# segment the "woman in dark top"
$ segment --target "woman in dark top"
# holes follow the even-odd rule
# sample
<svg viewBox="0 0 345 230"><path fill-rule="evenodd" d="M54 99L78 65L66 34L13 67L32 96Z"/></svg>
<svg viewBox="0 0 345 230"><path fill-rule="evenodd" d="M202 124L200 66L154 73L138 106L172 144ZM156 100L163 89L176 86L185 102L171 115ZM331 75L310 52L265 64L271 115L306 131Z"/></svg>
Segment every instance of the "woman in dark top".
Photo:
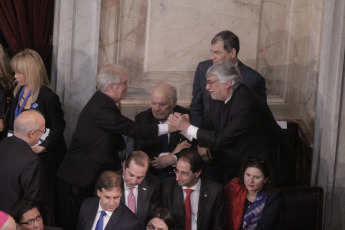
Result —
<svg viewBox="0 0 345 230"><path fill-rule="evenodd" d="M44 169L47 176L48 186L52 195L56 188L56 173L66 151L66 146L63 134L65 127L65 123L64 116L59 98L50 87L50 85L45 67L40 56L36 51L29 49L25 49L14 56L11 61L11 67L15 73L15 77L17 84L14 90L14 99L8 115L8 122L9 129L13 130L13 123L15 118L24 110L33 109L40 111L44 115L46 123L46 131L38 144L32 147L32 150L41 158Z"/></svg>
<svg viewBox="0 0 345 230"><path fill-rule="evenodd" d="M0 141L6 136L6 132L4 131L5 127L5 123L4 121L5 117L8 107L8 100L11 96L11 92L13 85L13 77L11 73L10 62L1 44L0 45Z"/></svg>
<svg viewBox="0 0 345 230"><path fill-rule="evenodd" d="M160 207L157 207L150 212L147 218L148 222L146 228L146 230L152 230L156 229L165 230L173 230L174 228L174 221L172 215L168 209Z"/></svg>
<svg viewBox="0 0 345 230"><path fill-rule="evenodd" d="M271 183L272 179L273 179L271 167L266 159L261 156L251 156L248 160L242 167L241 174L241 178L233 178L225 187L225 205L228 221L227 229L281 229L280 215L281 213L283 198L279 191L272 188Z"/></svg>

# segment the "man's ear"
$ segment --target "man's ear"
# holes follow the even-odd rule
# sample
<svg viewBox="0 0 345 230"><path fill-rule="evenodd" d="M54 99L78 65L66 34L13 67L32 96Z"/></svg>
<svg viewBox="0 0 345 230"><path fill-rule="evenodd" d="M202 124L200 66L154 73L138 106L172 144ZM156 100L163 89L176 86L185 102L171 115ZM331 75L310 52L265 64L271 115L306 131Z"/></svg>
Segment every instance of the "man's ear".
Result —
<svg viewBox="0 0 345 230"><path fill-rule="evenodd" d="M228 80L230 81L226 82L226 88L230 88L233 84L233 81L232 80Z"/></svg>
<svg viewBox="0 0 345 230"><path fill-rule="evenodd" d="M238 55L236 53L236 49L234 48L232 48L230 54L232 59L233 59Z"/></svg>
<svg viewBox="0 0 345 230"><path fill-rule="evenodd" d="M202 172L202 170L200 170L196 172L196 177L200 178L200 176Z"/></svg>
<svg viewBox="0 0 345 230"><path fill-rule="evenodd" d="M98 189L97 190L97 194L99 198L100 196L101 191Z"/></svg>

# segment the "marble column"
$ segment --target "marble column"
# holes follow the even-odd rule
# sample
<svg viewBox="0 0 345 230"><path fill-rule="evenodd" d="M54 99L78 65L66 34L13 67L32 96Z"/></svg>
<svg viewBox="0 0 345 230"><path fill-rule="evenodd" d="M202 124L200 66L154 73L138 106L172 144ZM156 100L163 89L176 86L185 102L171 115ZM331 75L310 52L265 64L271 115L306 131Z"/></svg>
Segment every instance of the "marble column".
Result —
<svg viewBox="0 0 345 230"><path fill-rule="evenodd" d="M325 192L324 201L324 210L323 229L345 229L345 220L344 216L345 210L345 113L344 71L345 37L345 0L328 0L324 1L323 24L321 46L319 76L319 82L317 90L316 119L315 125L314 148L312 178L312 184L323 187Z"/></svg>

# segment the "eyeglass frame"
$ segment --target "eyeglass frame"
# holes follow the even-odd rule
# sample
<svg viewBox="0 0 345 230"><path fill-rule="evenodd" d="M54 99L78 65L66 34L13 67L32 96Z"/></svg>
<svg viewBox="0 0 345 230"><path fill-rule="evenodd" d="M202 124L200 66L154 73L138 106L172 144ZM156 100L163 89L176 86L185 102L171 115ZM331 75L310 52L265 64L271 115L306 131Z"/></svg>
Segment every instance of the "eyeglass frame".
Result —
<svg viewBox="0 0 345 230"><path fill-rule="evenodd" d="M122 81L118 83L113 83L111 84L118 85L122 85L127 86L129 83L127 79L126 81L122 82Z"/></svg>
<svg viewBox="0 0 345 230"><path fill-rule="evenodd" d="M210 85L211 86L217 82L218 81L219 83L219 79L217 79L213 81L208 80L204 81L206 82L206 85Z"/></svg>
<svg viewBox="0 0 345 230"><path fill-rule="evenodd" d="M43 219L44 218L40 215L37 215L39 216L35 216L37 217L33 219L29 219L29 220L25 222L21 222L19 223L20 225L25 224L30 225L28 226L32 226L34 223L39 221Z"/></svg>
<svg viewBox="0 0 345 230"><path fill-rule="evenodd" d="M188 172L182 172L184 171L180 172L177 168L174 168L173 170L176 175L179 174L183 177L186 177L190 175L192 173Z"/></svg>

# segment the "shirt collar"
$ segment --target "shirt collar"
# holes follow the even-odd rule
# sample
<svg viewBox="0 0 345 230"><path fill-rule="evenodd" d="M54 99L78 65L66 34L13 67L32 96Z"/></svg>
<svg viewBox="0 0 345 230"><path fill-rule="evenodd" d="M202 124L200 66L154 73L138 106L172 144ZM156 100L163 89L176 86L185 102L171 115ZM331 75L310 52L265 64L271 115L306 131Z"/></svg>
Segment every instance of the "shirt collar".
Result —
<svg viewBox="0 0 345 230"><path fill-rule="evenodd" d="M12 135L24 141L25 142L31 147L31 144L27 142L27 141L20 137L15 135L15 134Z"/></svg>
<svg viewBox="0 0 345 230"><path fill-rule="evenodd" d="M100 211L104 211L103 210L101 206L99 202L99 205L97 213L102 212ZM107 211L104 210L106 213L109 218L111 216L113 212Z"/></svg>

